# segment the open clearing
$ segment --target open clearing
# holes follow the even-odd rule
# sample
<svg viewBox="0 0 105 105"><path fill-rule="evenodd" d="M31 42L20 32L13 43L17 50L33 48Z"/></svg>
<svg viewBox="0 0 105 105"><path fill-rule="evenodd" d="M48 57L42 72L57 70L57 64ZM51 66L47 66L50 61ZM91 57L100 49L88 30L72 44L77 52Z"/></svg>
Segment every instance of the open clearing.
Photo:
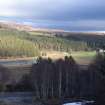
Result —
<svg viewBox="0 0 105 105"><path fill-rule="evenodd" d="M45 52L46 54L47 55L42 57L47 58L48 58L48 57L54 60L61 58L64 58L66 56L70 56L70 55L76 60L78 64L85 65L89 65L87 64L91 63L94 58L96 54L96 52L95 51L91 52L87 51L87 52L82 51L80 52L72 52L71 54L64 52L50 51Z"/></svg>
<svg viewBox="0 0 105 105"><path fill-rule="evenodd" d="M51 58L53 60L60 59L60 58L64 59L65 56L70 56L70 55L75 59L78 64L83 65L89 65L87 64L91 63L94 58L96 54L95 50L94 52L82 52L84 51L80 52L73 52L70 54L65 52L51 51L43 51L44 55L40 57L45 58ZM2 64L6 65L4 64L8 65L6 64L11 65L11 64L14 65L21 65L19 64L23 65L32 64L36 62L37 57L28 57L30 58L27 57L25 58L14 58L0 59L0 63L2 66Z"/></svg>
<svg viewBox="0 0 105 105"><path fill-rule="evenodd" d="M85 65L86 64L87 65L91 63L94 59L96 55L96 52L94 51L92 52L72 52L71 54L75 60L76 60L78 64Z"/></svg>

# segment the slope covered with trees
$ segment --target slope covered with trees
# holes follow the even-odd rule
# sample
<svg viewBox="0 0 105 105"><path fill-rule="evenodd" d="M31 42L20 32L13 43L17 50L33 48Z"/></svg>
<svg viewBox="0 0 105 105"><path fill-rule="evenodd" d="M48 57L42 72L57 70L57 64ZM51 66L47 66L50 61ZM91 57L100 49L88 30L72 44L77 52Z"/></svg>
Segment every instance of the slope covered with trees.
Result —
<svg viewBox="0 0 105 105"><path fill-rule="evenodd" d="M17 37L17 34L23 35L22 34L21 32L19 33L12 31L4 30L0 30L0 55L1 59L3 56L3 58L8 57L28 57L37 56L39 55L39 51L37 47L30 41L24 39L24 40L20 38Z"/></svg>
<svg viewBox="0 0 105 105"><path fill-rule="evenodd" d="M0 31L0 56L3 57L13 57L11 56L17 57L21 56L20 57L24 56L28 57L32 57L40 55L40 52L45 51L58 51L71 53L71 51L92 51L98 49L96 48L101 48L104 43L105 43L104 36L99 36L99 37L87 35L71 35L71 34L67 36L63 36L61 35L65 33L61 33L62 34L58 35L59 33L55 33L41 32L32 32L20 31L15 29L1 28ZM95 39L95 41L92 40ZM101 40L102 38L102 42Z"/></svg>
<svg viewBox="0 0 105 105"><path fill-rule="evenodd" d="M89 48L90 47L93 51L94 50L98 48L102 48L102 45L105 45L105 34L103 33L68 33L64 34L61 34L56 36L60 37L70 40L74 41L78 41L85 42Z"/></svg>

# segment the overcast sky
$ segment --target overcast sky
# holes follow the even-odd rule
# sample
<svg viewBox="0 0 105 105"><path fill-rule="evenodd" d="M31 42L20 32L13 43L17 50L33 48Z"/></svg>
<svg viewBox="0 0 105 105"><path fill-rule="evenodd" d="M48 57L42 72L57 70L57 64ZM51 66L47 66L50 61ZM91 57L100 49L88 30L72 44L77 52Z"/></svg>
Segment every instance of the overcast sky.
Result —
<svg viewBox="0 0 105 105"><path fill-rule="evenodd" d="M105 29L105 0L0 0L0 17L7 17L9 19L16 19L16 20L20 19L23 23L27 24L31 24L35 26L42 27L56 28L63 29L71 31L74 30L74 31L83 30L93 31L96 30L96 31L100 30L104 31Z"/></svg>

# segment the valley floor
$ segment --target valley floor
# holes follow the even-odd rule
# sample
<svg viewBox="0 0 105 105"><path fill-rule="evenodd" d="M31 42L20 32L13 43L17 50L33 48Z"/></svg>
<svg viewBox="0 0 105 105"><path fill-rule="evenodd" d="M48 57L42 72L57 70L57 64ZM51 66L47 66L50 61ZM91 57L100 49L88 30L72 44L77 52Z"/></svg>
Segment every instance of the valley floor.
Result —
<svg viewBox="0 0 105 105"><path fill-rule="evenodd" d="M94 51L90 52L92 51L88 52L90 51L86 52L81 51L79 52L73 52L70 54L66 52L51 51L47 51L46 53L44 50L45 55L40 57L45 58L51 58L53 60L59 59L62 58L62 59L66 56L72 56L76 61L79 65L87 65L91 63L94 59L95 58L96 52ZM15 66L22 65L20 66L25 65L30 65L34 63L36 63L36 59L39 57L29 57L17 58L9 57L5 59L4 58L0 59L0 64L3 65L7 66L10 65Z"/></svg>

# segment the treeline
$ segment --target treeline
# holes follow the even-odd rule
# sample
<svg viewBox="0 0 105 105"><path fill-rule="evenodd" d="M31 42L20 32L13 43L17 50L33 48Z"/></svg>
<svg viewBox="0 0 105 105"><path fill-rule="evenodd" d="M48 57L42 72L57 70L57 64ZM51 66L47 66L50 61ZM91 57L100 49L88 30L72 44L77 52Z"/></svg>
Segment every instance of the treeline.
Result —
<svg viewBox="0 0 105 105"><path fill-rule="evenodd" d="M91 47L91 50L96 50L98 48L102 48L103 46L104 44L105 46L105 34L101 33L64 33L62 34L61 32L60 34L56 34L57 37L62 37L62 38L74 41L78 41L85 42L90 49Z"/></svg>
<svg viewBox="0 0 105 105"><path fill-rule="evenodd" d="M32 69L29 74L24 75L21 80L15 83L13 82L10 83L9 79L11 78L9 71L2 67L0 67L1 78L0 87L0 91L33 91L33 92L35 96L35 100L39 99L42 100L55 99L60 100L73 99L77 99L94 100L96 103L96 105L100 105L105 103L104 97L105 95L105 55L104 54L98 55L97 55L94 61L88 66L87 70L82 69L81 70L79 66L70 55L70 57L65 57L65 59L61 59L54 61L48 58L49 59L44 59L40 58L36 61L38 62L32 66Z"/></svg>
<svg viewBox="0 0 105 105"><path fill-rule="evenodd" d="M39 49L43 51L43 50L47 50L60 51L64 52L79 51L87 51L92 49L90 48L89 48L85 42L78 41L74 41L70 40L72 41L62 38L52 37L48 36L44 36L40 35L42 36L38 35L30 35L25 39L32 41L34 44L35 42L36 47L37 45Z"/></svg>
<svg viewBox="0 0 105 105"><path fill-rule="evenodd" d="M65 57L65 59L61 59L54 61L48 58L49 59L45 59L39 58L37 62L37 63L32 66L32 70L30 74L31 81L32 87L34 91L36 99L48 100L49 99L58 99L62 100L71 99L81 99L90 100L94 100L96 105L104 104L105 102L104 98L105 94L105 58L105 54L98 54L95 58L93 62L88 66L86 70L80 68L80 67L71 56L69 57Z"/></svg>
<svg viewBox="0 0 105 105"><path fill-rule="evenodd" d="M70 99L68 98L75 99L81 99L94 100L96 97L98 92L102 85L100 81L101 81L101 79L98 73L97 68L96 70L92 68L94 66L91 66L87 69L89 70L81 70L72 57L71 56L69 57L65 57L65 60L61 59L58 60L54 62L50 59L42 59L40 58L37 63L33 65L31 74L32 82L34 88L35 94L36 97L40 99L47 99L51 98L51 99L55 98L60 99Z"/></svg>
<svg viewBox="0 0 105 105"><path fill-rule="evenodd" d="M20 39L13 36L9 37L11 36L0 36L0 56L1 58L10 57L26 57L39 56L40 54L39 50L38 49L32 42L25 40Z"/></svg>

